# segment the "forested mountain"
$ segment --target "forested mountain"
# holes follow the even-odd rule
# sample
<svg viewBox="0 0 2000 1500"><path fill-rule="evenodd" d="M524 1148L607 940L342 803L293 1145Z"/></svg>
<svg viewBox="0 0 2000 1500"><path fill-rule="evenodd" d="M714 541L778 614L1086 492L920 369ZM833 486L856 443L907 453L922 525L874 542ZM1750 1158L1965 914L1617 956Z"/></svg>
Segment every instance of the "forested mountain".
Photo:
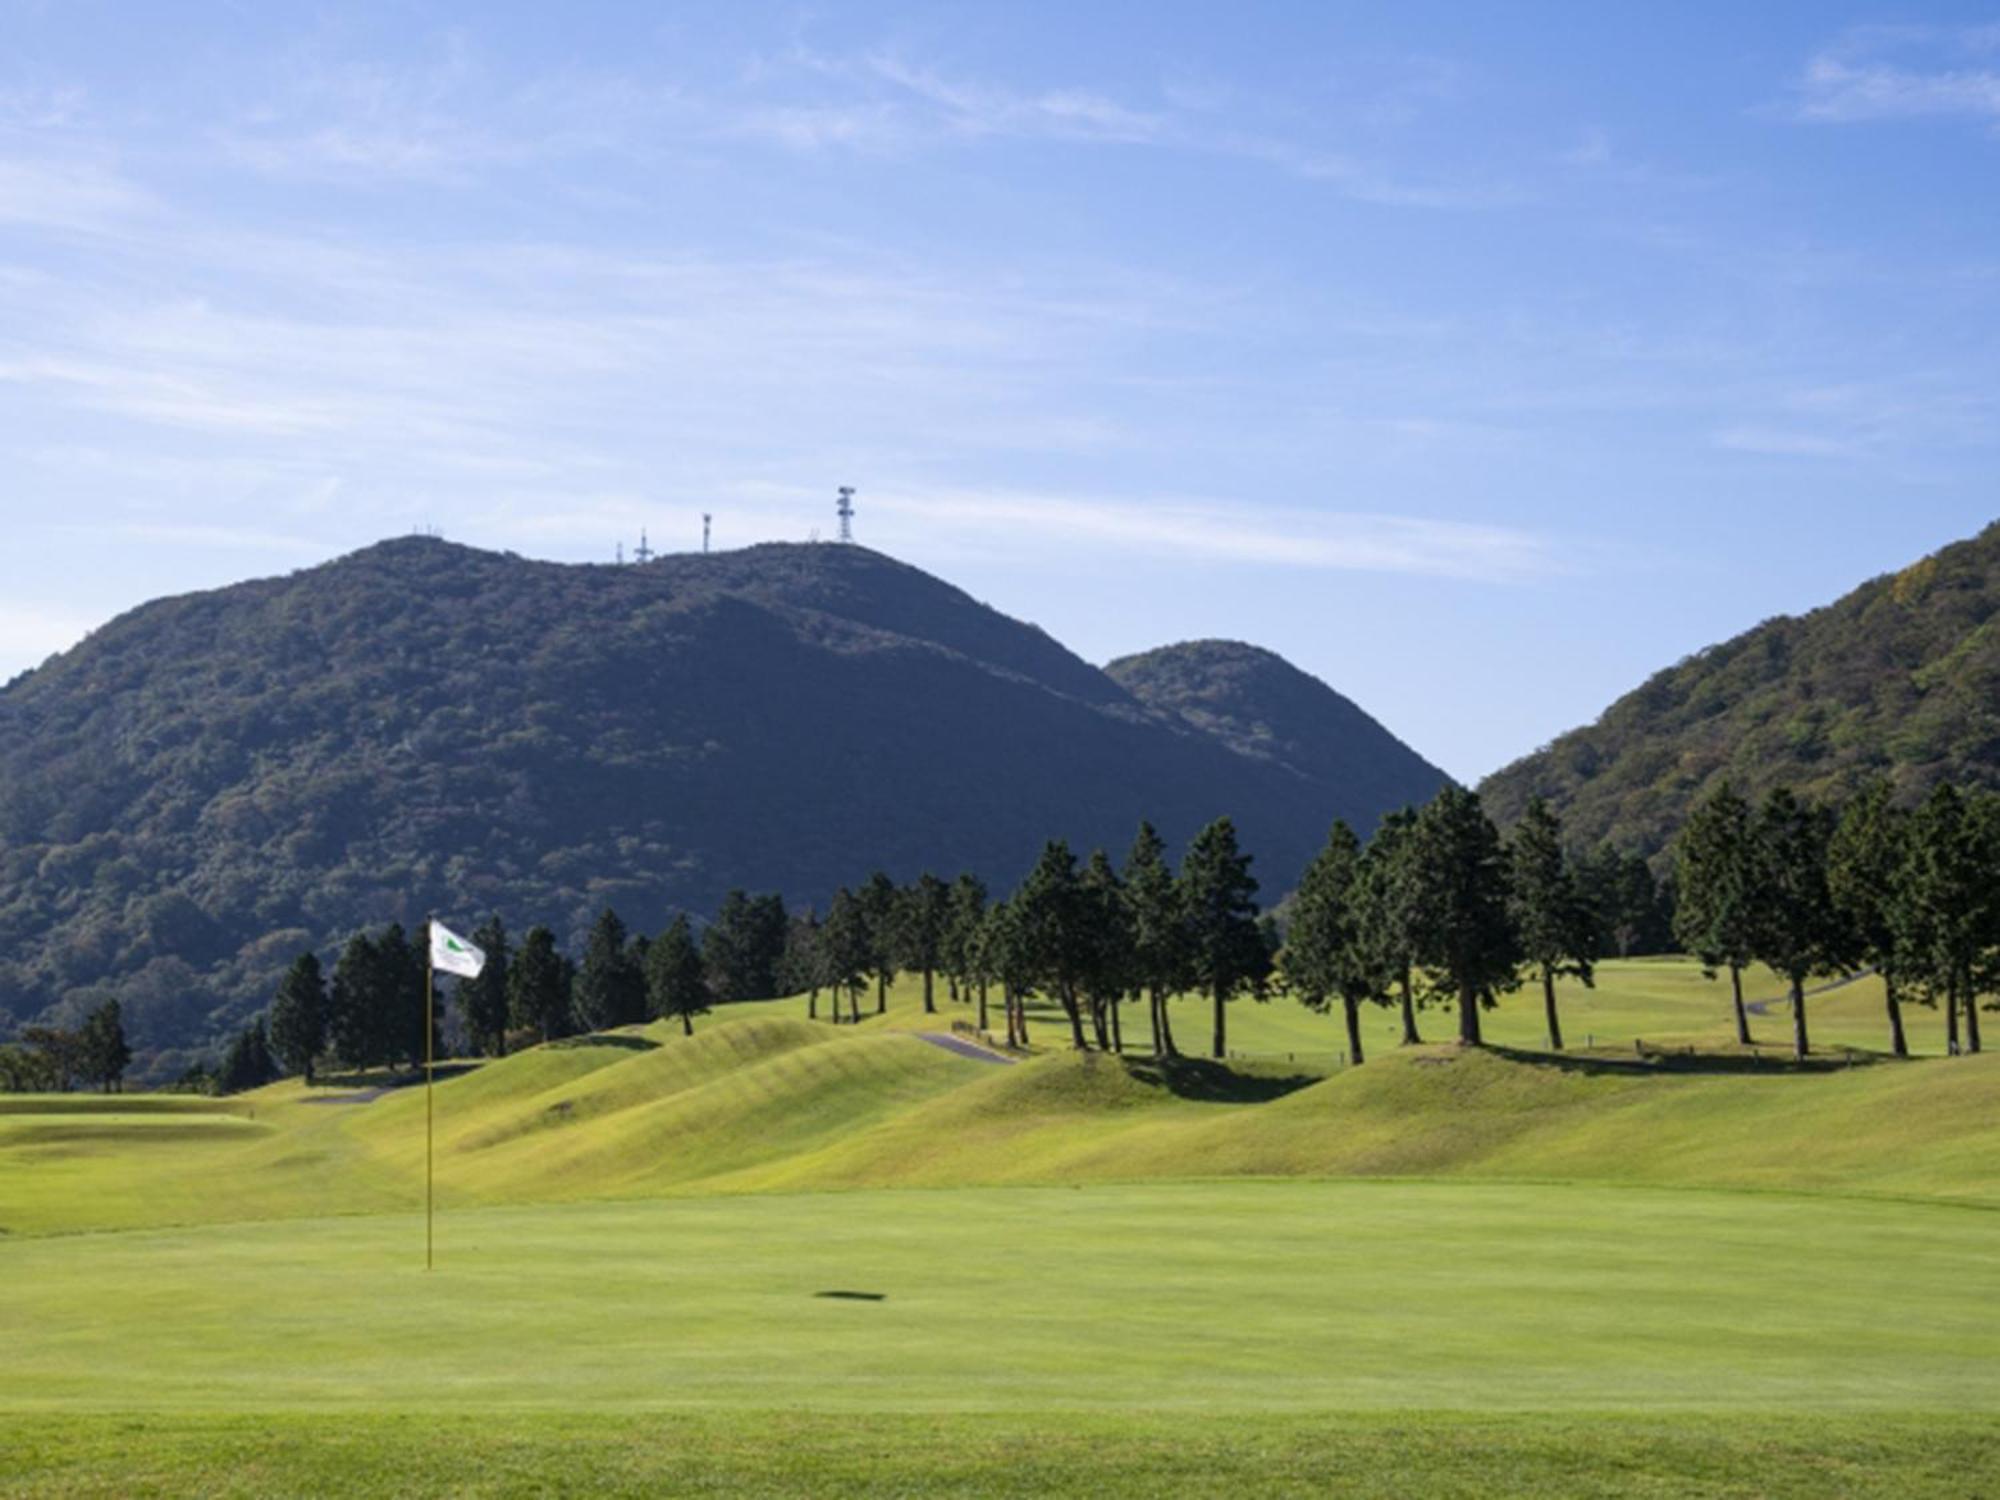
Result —
<svg viewBox="0 0 2000 1500"><path fill-rule="evenodd" d="M1533 795L1547 796L1578 843L1610 842L1650 852L1665 846L1692 803L1725 778L1751 794L1785 783L1808 797L1842 796L1867 777L1886 774L1907 800L1945 779L1967 785L2000 784L2000 522L1975 537L1860 587L1836 602L1802 616L1776 618L1669 668L1612 705L1601 718L1490 777L1480 788L1493 815L1511 823Z"/></svg>
<svg viewBox="0 0 2000 1500"><path fill-rule="evenodd" d="M1199 663L1179 673L1184 697L1228 702L1216 724L1152 707L1054 641L919 571L855 546L770 546L621 567L560 566L410 537L297 574L144 605L0 692L0 1031L45 1013L65 1021L114 996L143 1052L210 1041L266 1002L290 958L370 925L440 914L548 922L572 944L606 902L642 931L657 931L675 908L707 915L732 886L816 902L879 866L905 881L926 867L1012 883L1050 835L1122 851L1143 816L1178 844L1216 814L1234 815L1272 899L1289 887L1338 814L1366 830L1387 807L1426 796L1438 777L1365 715L1295 710L1335 695L1272 660L1262 669L1287 690L1264 712L1246 684L1204 687ZM1254 724L1269 724L1282 754L1266 753ZM1308 750L1302 736L1325 732L1340 742Z"/></svg>
<svg viewBox="0 0 2000 1500"><path fill-rule="evenodd" d="M1445 774L1404 745L1352 701L1268 650L1240 642L1208 640L1175 644L1108 663L1105 672L1142 703L1224 743L1248 757L1282 767L1303 780L1341 789L1354 803L1386 810L1427 802L1448 780ZM1373 818L1358 828L1366 837Z"/></svg>

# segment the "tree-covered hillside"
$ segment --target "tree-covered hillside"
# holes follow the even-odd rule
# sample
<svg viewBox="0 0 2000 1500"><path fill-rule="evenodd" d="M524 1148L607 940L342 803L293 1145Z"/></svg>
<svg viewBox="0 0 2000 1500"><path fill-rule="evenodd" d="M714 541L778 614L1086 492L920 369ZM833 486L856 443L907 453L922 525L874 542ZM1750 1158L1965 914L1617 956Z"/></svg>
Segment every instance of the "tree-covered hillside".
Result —
<svg viewBox="0 0 2000 1500"><path fill-rule="evenodd" d="M1302 778L1345 789L1357 801L1387 810L1427 803L1449 779L1445 773L1402 744L1351 700L1267 650L1238 641L1204 640L1168 646L1109 662L1105 672L1145 705L1222 740L1242 754L1286 768Z"/></svg>
<svg viewBox="0 0 2000 1500"><path fill-rule="evenodd" d="M1726 778L1753 795L1784 783L1813 798L1844 795L1875 773L1890 777L1901 797L1912 800L1940 781L2000 786L2000 522L1971 539L1860 587L1837 602L1803 616L1777 618L1667 669L1610 707L1597 723L1571 732L1489 778L1480 788L1493 814L1511 823L1537 794L1554 804L1574 839L1657 850L1671 838L1691 804Z"/></svg>
<svg viewBox="0 0 2000 1500"><path fill-rule="evenodd" d="M1045 635L912 568L854 546L773 546L624 567L564 567L411 537L286 577L149 604L111 623L73 650L0 690L0 1034L36 1016L67 1023L114 997L142 1054L212 1042L266 1002L302 947L325 955L354 930L438 912L469 922L497 909L517 928L547 921L571 949L607 902L649 932L677 908L705 916L736 886L816 902L877 866L906 881L926 867L1013 882L1051 835L1122 850L1144 816L1178 844L1218 813L1234 815L1272 895L1287 889L1336 814L1368 827L1384 809L1367 776L1313 781L1156 713ZM1373 724L1346 763L1409 753Z"/></svg>

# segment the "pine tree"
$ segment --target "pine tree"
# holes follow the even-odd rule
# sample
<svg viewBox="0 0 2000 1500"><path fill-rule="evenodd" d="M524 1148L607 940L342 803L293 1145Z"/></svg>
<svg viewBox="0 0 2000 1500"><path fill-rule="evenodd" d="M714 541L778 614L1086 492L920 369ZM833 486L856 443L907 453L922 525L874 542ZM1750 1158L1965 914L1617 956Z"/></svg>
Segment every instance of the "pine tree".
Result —
<svg viewBox="0 0 2000 1500"><path fill-rule="evenodd" d="M1564 1050L1555 991L1555 979L1565 976L1579 979L1587 988L1594 985L1597 921L1563 852L1559 822L1542 798L1532 798L1512 835L1512 892L1515 920L1523 956L1539 977L1543 991L1549 1045L1554 1052Z"/></svg>
<svg viewBox="0 0 2000 1500"><path fill-rule="evenodd" d="M399 1058L412 1069L423 1064L426 1056L440 1050L435 1034L426 1045L426 1016L435 1027L435 1015L429 994L428 951L412 939L400 923L392 923L376 942L376 981L380 988L378 1011L386 1025L385 1061Z"/></svg>
<svg viewBox="0 0 2000 1500"><path fill-rule="evenodd" d="M1518 986L1520 951L1510 909L1510 872L1502 839L1473 792L1454 786L1445 788L1418 815L1412 832L1414 954L1419 965L1432 971L1443 993L1457 1001L1461 1045L1481 1045L1480 1011L1497 1003L1496 996Z"/></svg>
<svg viewBox="0 0 2000 1500"><path fill-rule="evenodd" d="M667 928L650 944L647 956L646 986L651 1012L658 1019L680 1019L685 1035L693 1035L693 1017L708 1013L710 993L705 963L684 914L677 914Z"/></svg>
<svg viewBox="0 0 2000 1500"><path fill-rule="evenodd" d="M78 1033L78 1053L80 1072L107 1093L122 1088L123 1076L131 1061L132 1054L122 1023L122 1010L119 1000L109 999L96 1006L86 1017Z"/></svg>
<svg viewBox="0 0 2000 1500"><path fill-rule="evenodd" d="M505 1057L509 1009L508 986L512 955L504 922L495 914L475 930L471 941L486 957L478 977L458 980L456 998L466 1036L482 1055Z"/></svg>
<svg viewBox="0 0 2000 1500"><path fill-rule="evenodd" d="M342 1064L352 1069L369 1069L389 1060L389 1026L385 1010L390 998L382 977L377 943L366 931L349 938L336 963L330 986L328 1028L334 1052Z"/></svg>
<svg viewBox="0 0 2000 1500"><path fill-rule="evenodd" d="M1852 958L1853 942L1836 908L1828 886L1828 854L1834 820L1826 810L1803 804L1785 787L1771 790L1752 824L1757 873L1754 955L1788 981L1792 1011L1795 1055L1802 1061L1809 1053L1805 982L1809 977L1839 973Z"/></svg>
<svg viewBox="0 0 2000 1500"><path fill-rule="evenodd" d="M216 1077L218 1092L235 1093L260 1087L279 1076L277 1066L272 1056L264 1019L260 1018L236 1036L217 1070Z"/></svg>
<svg viewBox="0 0 2000 1500"><path fill-rule="evenodd" d="M775 998L779 994L789 921L782 897L774 893L752 897L740 888L729 891L702 935L700 948L707 971L707 982L714 999L731 1002Z"/></svg>
<svg viewBox="0 0 2000 1500"><path fill-rule="evenodd" d="M629 947L627 929L614 910L607 906L601 911L591 930L576 978L573 1002L577 1017L588 1030L601 1031L637 1023L645 1018L646 998L644 977L639 971Z"/></svg>
<svg viewBox="0 0 2000 1500"><path fill-rule="evenodd" d="M1122 1054L1121 1005L1125 995L1136 987L1136 967L1131 928L1121 880L1104 850L1095 849L1079 880L1086 927L1093 939L1083 990L1089 1006L1099 1048Z"/></svg>
<svg viewBox="0 0 2000 1500"><path fill-rule="evenodd" d="M1190 975L1211 1000L1213 1011L1212 1055L1219 1060L1227 1057L1225 1005L1246 991L1260 994L1270 971L1270 955L1258 928L1255 900L1258 884L1250 872L1252 857L1240 851L1232 819L1218 818L1196 834L1183 859L1178 882L1185 919Z"/></svg>
<svg viewBox="0 0 2000 1500"><path fill-rule="evenodd" d="M1752 811L1726 780L1691 812L1676 843L1677 902L1673 925L1680 944L1699 957L1709 973L1725 966L1730 973L1737 1041L1746 1047L1751 1041L1741 977L1743 969L1754 960L1757 879Z"/></svg>
<svg viewBox="0 0 2000 1500"><path fill-rule="evenodd" d="M986 1029L986 979L980 953L980 942L988 896L984 883L971 873L961 873L951 887L950 910L942 961L953 978L960 999L969 999L971 990L977 987L980 1003L979 1028Z"/></svg>
<svg viewBox="0 0 2000 1500"><path fill-rule="evenodd" d="M1377 967L1394 978L1402 1028L1401 1045L1421 1045L1416 1015L1418 1001L1414 982L1416 901L1420 888L1414 863L1416 810L1406 807L1385 817L1364 849L1356 899L1360 907L1362 935Z"/></svg>
<svg viewBox="0 0 2000 1500"><path fill-rule="evenodd" d="M1189 982L1190 959L1186 913L1181 891L1167 860L1163 841L1149 822L1142 822L1125 863L1122 884L1132 951L1133 981L1148 997L1156 1057L1167 1058L1178 1056L1171 1028L1170 1005L1172 996Z"/></svg>
<svg viewBox="0 0 2000 1500"><path fill-rule="evenodd" d="M897 975L902 944L900 928L902 913L901 893L888 875L878 869L858 892L859 908L865 923L869 955L868 967L876 977L877 1014L886 1012L887 991Z"/></svg>
<svg viewBox="0 0 2000 1500"><path fill-rule="evenodd" d="M1052 991L1069 1021L1074 1049L1088 1050L1081 1017L1082 990L1090 975L1093 951L1087 907L1074 858L1065 841L1048 842L1039 860L1010 899L1009 941L1019 945L1014 955L1033 985Z"/></svg>
<svg viewBox="0 0 2000 1500"><path fill-rule="evenodd" d="M1364 1003L1387 1003L1392 977L1368 942L1362 900L1362 851L1357 837L1344 821L1334 822L1327 843L1306 869L1295 894L1281 959L1283 976L1292 993L1309 1009L1322 1012L1337 1002L1342 1009L1351 1060L1357 1066L1365 1060L1359 1010Z"/></svg>
<svg viewBox="0 0 2000 1500"><path fill-rule="evenodd" d="M860 898L843 886L835 893L820 931L821 974L833 993L834 1019L838 1024L840 997L844 992L847 997L853 1022L859 1022L859 995L873 960L868 918Z"/></svg>
<svg viewBox="0 0 2000 1500"><path fill-rule="evenodd" d="M1947 1047L1950 1052L1982 1050L1977 998L1981 976L1994 943L1992 907L1995 901L1995 852L1988 847L1987 829L1993 821L1987 811L1951 784L1940 784L1925 801L1912 820L1906 894L1913 907L1905 922L1921 933L1926 950L1918 966L1925 995L1942 998L1947 1010Z"/></svg>
<svg viewBox="0 0 2000 1500"><path fill-rule="evenodd" d="M271 1050L288 1073L302 1075L307 1085L313 1085L315 1062L327 1046L328 1004L320 960L310 951L300 954L281 981L270 1008L269 1035Z"/></svg>
<svg viewBox="0 0 2000 1500"><path fill-rule="evenodd" d="M899 898L897 933L901 965L922 975L924 1013L935 1014L934 977L944 950L952 914L952 889L927 870Z"/></svg>
<svg viewBox="0 0 2000 1500"><path fill-rule="evenodd" d="M534 1030L543 1042L568 1034L571 1028L569 987L565 965L550 928L538 925L530 929L511 965L508 980L509 1017L516 1027Z"/></svg>
<svg viewBox="0 0 2000 1500"><path fill-rule="evenodd" d="M1883 980L1892 1056L1909 1056L1900 1000L1902 986L1921 974L1921 955L1908 950L1904 940L1912 925L1902 909L1908 899L1907 871L1912 856L1908 815L1893 806L1888 780L1877 777L1849 800L1833 833L1828 852L1828 886L1837 910L1849 929L1857 956L1873 966Z"/></svg>

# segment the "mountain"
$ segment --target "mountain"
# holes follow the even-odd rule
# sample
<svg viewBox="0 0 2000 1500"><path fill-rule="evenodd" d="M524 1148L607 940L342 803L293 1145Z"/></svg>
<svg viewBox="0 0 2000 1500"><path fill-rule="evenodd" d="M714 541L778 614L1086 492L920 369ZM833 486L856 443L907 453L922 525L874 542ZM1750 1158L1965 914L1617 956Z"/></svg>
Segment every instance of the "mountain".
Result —
<svg viewBox="0 0 2000 1500"><path fill-rule="evenodd" d="M1448 781L1446 774L1408 748L1350 700L1268 650L1240 642L1209 640L1177 644L1109 662L1104 672L1140 702L1175 721L1218 740L1248 758L1282 768L1298 778L1377 811L1426 802ZM1365 836L1375 823L1372 815L1356 825Z"/></svg>
<svg viewBox="0 0 2000 1500"><path fill-rule="evenodd" d="M1363 827L1438 778L1370 719L1272 657L1260 672L1284 688L1266 711L1223 664L1189 660L1168 675L1186 707L1164 710L1066 649L920 571L855 546L769 546L620 567L565 566L409 537L296 574L144 605L0 692L0 1029L43 1014L60 1021L109 994L121 998L141 1046L152 1053L207 1042L266 1002L281 968L303 946L327 950L362 925L499 911L517 931L540 920L571 942L605 903L647 931L677 908L707 914L736 885L813 903L880 866L901 879L971 868L997 886L1014 882L1050 835L1122 852L1143 816L1179 842L1216 814L1234 815L1271 898L1287 890L1337 814ZM1204 697L1230 706L1210 727L1191 714Z"/></svg>
<svg viewBox="0 0 2000 1500"><path fill-rule="evenodd" d="M1613 704L1595 724L1571 732L1487 779L1480 789L1495 817L1511 822L1535 794L1548 798L1581 843L1607 841L1651 853L1665 846L1690 806L1725 778L1752 794L1785 783L1811 796L1839 796L1872 775L1888 775L1904 797L1914 799L1940 780L2000 786L2000 522L1975 537L1861 586L1836 602L1802 616L1775 618L1665 670Z"/></svg>

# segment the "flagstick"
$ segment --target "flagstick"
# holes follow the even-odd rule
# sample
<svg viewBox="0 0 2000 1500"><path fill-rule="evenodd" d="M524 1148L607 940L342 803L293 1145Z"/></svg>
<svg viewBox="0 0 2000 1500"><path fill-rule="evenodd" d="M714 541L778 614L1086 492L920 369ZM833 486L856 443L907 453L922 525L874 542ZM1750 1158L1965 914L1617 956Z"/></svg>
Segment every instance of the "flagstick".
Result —
<svg viewBox="0 0 2000 1500"><path fill-rule="evenodd" d="M434 998L435 972L429 947L431 934L427 924L425 957L426 974L426 1271L434 1268L434 1182Z"/></svg>

